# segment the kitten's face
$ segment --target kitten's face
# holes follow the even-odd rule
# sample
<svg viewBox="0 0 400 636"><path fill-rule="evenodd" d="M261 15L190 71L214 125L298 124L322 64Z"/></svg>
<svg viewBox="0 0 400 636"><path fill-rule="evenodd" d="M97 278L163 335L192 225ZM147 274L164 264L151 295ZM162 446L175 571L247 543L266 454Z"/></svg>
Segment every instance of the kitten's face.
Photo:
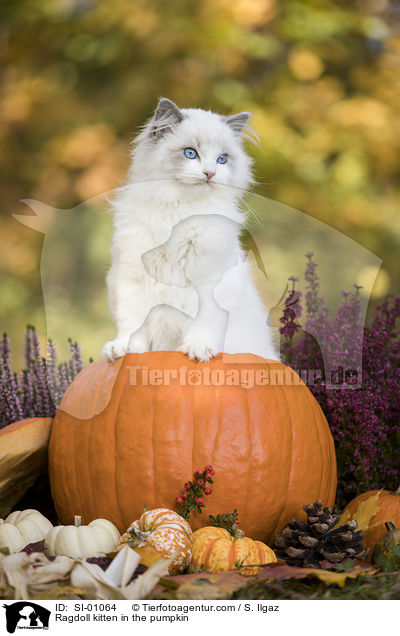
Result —
<svg viewBox="0 0 400 636"><path fill-rule="evenodd" d="M144 143L141 151L136 154L135 162L144 162L143 169L152 173L153 177L173 182L185 188L195 188L197 194L210 192L216 189L227 188L237 190L245 189L251 180L251 161L242 148L240 133L241 123L235 121L230 124L228 120L214 113L198 109L179 109L174 105L177 111L164 114L159 118L164 128L157 128L157 113L144 132ZM247 119L247 113L242 119Z"/></svg>

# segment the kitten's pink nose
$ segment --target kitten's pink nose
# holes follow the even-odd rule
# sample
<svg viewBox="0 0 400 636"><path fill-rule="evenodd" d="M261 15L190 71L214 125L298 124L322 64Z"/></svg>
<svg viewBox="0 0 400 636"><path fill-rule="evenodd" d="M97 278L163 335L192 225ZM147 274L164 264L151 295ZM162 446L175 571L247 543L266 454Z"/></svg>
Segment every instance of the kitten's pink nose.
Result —
<svg viewBox="0 0 400 636"><path fill-rule="evenodd" d="M207 181L209 181L214 175L215 177L215 171L204 171L205 176L206 174Z"/></svg>

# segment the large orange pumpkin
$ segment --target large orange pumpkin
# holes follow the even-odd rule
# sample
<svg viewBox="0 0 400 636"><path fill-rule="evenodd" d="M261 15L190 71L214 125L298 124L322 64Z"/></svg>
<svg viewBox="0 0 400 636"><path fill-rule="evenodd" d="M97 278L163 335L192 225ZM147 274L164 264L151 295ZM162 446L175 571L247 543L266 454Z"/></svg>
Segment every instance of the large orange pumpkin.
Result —
<svg viewBox="0 0 400 636"><path fill-rule="evenodd" d="M383 490L379 490L369 491L361 494L352 500L345 508L340 516L340 519L336 527L346 523L351 520L357 520L358 528L364 531L364 544L371 549L367 560L371 560L372 554L377 541L387 533L385 522L392 522L398 527L400 527L400 487L394 492Z"/></svg>
<svg viewBox="0 0 400 636"><path fill-rule="evenodd" d="M326 419L310 391L294 372L283 364L248 354L221 354L206 363L194 362L180 352L159 352L129 354L113 363L97 362L88 366L76 377L66 392L54 420L49 451L49 469L52 492L57 512L63 524L71 523L75 514L81 514L84 524L97 517L110 518L122 532L146 508L175 508L175 498L194 471L210 463L215 470L212 496L206 498L206 512L192 515L191 524L194 529L207 524L208 515L238 510L241 527L248 536L268 542L293 517L304 517L303 503L319 499L333 507L336 489L336 464L333 440Z"/></svg>

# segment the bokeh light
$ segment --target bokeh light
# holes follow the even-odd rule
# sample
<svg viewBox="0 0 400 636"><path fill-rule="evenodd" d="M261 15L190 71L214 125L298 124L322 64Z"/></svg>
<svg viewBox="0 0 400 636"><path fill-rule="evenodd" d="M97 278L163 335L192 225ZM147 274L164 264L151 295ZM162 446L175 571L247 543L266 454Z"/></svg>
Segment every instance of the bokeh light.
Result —
<svg viewBox="0 0 400 636"><path fill-rule="evenodd" d="M184 106L210 108L226 114L249 109L253 114L251 123L259 137L259 146L247 145L255 160L256 193L300 210L346 234L384 260L375 284L372 304L389 292L399 292L400 202L400 14L397 0L349 0L345 2L309 0L215 0L167 2L138 0L25 0L2 4L0 61L3 70L0 100L0 167L2 194L0 227L3 239L0 278L2 329L7 331L18 349L26 323L33 323L44 335L45 323L40 263L44 235L14 221L12 213L27 213L20 199L33 198L60 209L71 209L91 197L120 185L129 165L130 142L141 124L150 116L161 94ZM60 318L51 334L61 349L69 336L75 338L80 324L97 325L102 334L109 317L105 300L97 298L80 313L70 312L67 324ZM90 276L81 276L99 249L103 257L107 252L108 233L99 225L82 246L83 260L69 269L69 284L78 288L83 297L91 282ZM98 356L96 337L82 344L85 354ZM369 280L370 272L362 270L351 275L355 281ZM99 275L105 276L106 264L101 264Z"/></svg>

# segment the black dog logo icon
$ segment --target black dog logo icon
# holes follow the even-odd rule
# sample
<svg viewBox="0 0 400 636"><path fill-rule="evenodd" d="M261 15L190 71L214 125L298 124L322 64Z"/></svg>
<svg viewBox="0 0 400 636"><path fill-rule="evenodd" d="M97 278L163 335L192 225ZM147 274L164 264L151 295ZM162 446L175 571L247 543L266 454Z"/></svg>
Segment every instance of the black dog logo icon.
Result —
<svg viewBox="0 0 400 636"><path fill-rule="evenodd" d="M17 628L21 629L48 629L49 619L51 612L45 608L35 603L27 602L16 602L9 605L4 605L6 612L6 628L9 633L13 634Z"/></svg>

